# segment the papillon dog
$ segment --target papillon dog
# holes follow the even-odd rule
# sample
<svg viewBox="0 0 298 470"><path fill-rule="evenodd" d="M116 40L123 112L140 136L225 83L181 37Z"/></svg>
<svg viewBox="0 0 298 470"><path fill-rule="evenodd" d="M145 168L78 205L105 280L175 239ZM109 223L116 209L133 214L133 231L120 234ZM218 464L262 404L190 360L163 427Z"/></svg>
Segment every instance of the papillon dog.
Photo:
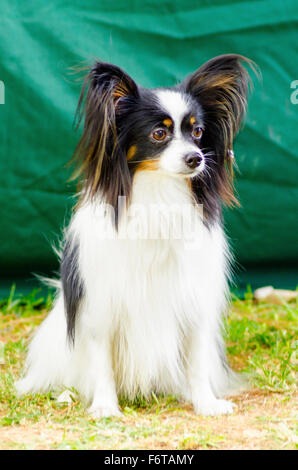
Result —
<svg viewBox="0 0 298 470"><path fill-rule="evenodd" d="M29 347L25 376L16 384L19 394L46 392L53 389L75 388L94 417L103 417L120 414L118 396L133 399L138 396L149 397L154 394L173 394L193 404L196 414L215 415L233 413L234 403L225 399L243 383L227 363L223 337L223 320L228 304L228 284L231 258L222 225L222 203L237 204L233 188L233 141L245 113L250 79L246 66L252 62L240 55L229 54L213 58L173 88L143 88L117 66L98 61L89 71L84 83L77 110L77 123L83 122L82 136L74 152L81 183L78 200L61 246L60 275L53 309L40 326Z"/></svg>

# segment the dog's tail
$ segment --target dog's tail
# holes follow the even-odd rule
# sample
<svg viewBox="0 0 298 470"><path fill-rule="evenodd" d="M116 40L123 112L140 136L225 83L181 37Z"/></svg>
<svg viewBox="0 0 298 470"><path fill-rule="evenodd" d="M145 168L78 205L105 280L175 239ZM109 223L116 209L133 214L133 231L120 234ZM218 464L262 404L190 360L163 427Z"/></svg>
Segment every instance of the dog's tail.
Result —
<svg viewBox="0 0 298 470"><path fill-rule="evenodd" d="M38 329L30 344L25 367L25 376L16 383L16 389L19 396L33 393L46 392L54 388L60 388L67 380L67 373L71 350L68 344L66 328L66 319L64 311L63 296L59 293L52 310Z"/></svg>

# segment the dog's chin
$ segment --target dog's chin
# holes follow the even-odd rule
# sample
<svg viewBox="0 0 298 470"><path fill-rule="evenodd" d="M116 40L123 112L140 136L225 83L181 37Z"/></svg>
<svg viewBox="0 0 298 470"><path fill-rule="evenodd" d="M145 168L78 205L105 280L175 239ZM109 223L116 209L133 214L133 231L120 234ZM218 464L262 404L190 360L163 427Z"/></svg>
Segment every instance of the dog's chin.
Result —
<svg viewBox="0 0 298 470"><path fill-rule="evenodd" d="M179 171L181 172L167 170L163 169L159 169L156 173L160 174L158 175L163 175L169 177L180 179L185 179L189 180L194 178L203 173L203 170L187 171Z"/></svg>
<svg viewBox="0 0 298 470"><path fill-rule="evenodd" d="M203 171L204 170L200 171L197 171L196 169L196 171L181 173L180 176L182 176L184 178L188 179L192 179L196 177L202 173Z"/></svg>
<svg viewBox="0 0 298 470"><path fill-rule="evenodd" d="M186 166L182 168L178 171L169 171L168 173L176 177L186 179L192 179L200 175L204 172L205 168L205 163L206 162L202 161L199 166L198 166L194 169L187 168Z"/></svg>
<svg viewBox="0 0 298 470"><path fill-rule="evenodd" d="M188 179L192 179L202 174L204 170L205 167L206 166L201 164L200 166L193 170L184 170L178 173L175 173L176 176L181 178Z"/></svg>

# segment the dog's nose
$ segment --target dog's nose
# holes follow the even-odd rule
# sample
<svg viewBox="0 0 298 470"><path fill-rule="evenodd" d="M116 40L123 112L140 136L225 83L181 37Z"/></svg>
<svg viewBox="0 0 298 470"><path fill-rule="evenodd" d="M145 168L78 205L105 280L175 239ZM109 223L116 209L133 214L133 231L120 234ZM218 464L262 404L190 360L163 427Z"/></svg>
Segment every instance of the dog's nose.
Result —
<svg viewBox="0 0 298 470"><path fill-rule="evenodd" d="M192 152L192 153L187 154L184 158L186 164L189 168L194 169L199 166L202 160L202 158L200 154L196 152Z"/></svg>

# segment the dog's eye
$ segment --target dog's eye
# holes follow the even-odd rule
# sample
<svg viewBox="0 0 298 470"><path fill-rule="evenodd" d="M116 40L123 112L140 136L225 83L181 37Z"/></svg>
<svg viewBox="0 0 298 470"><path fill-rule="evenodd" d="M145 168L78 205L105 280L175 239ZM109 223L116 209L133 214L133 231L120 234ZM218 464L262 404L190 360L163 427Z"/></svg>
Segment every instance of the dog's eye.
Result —
<svg viewBox="0 0 298 470"><path fill-rule="evenodd" d="M152 134L153 139L160 142L160 141L164 141L168 134L167 135L167 131L161 128L153 131Z"/></svg>
<svg viewBox="0 0 298 470"><path fill-rule="evenodd" d="M201 138L203 133L203 129L201 127L197 126L196 125L193 129L192 134L193 138L198 139L200 139Z"/></svg>

